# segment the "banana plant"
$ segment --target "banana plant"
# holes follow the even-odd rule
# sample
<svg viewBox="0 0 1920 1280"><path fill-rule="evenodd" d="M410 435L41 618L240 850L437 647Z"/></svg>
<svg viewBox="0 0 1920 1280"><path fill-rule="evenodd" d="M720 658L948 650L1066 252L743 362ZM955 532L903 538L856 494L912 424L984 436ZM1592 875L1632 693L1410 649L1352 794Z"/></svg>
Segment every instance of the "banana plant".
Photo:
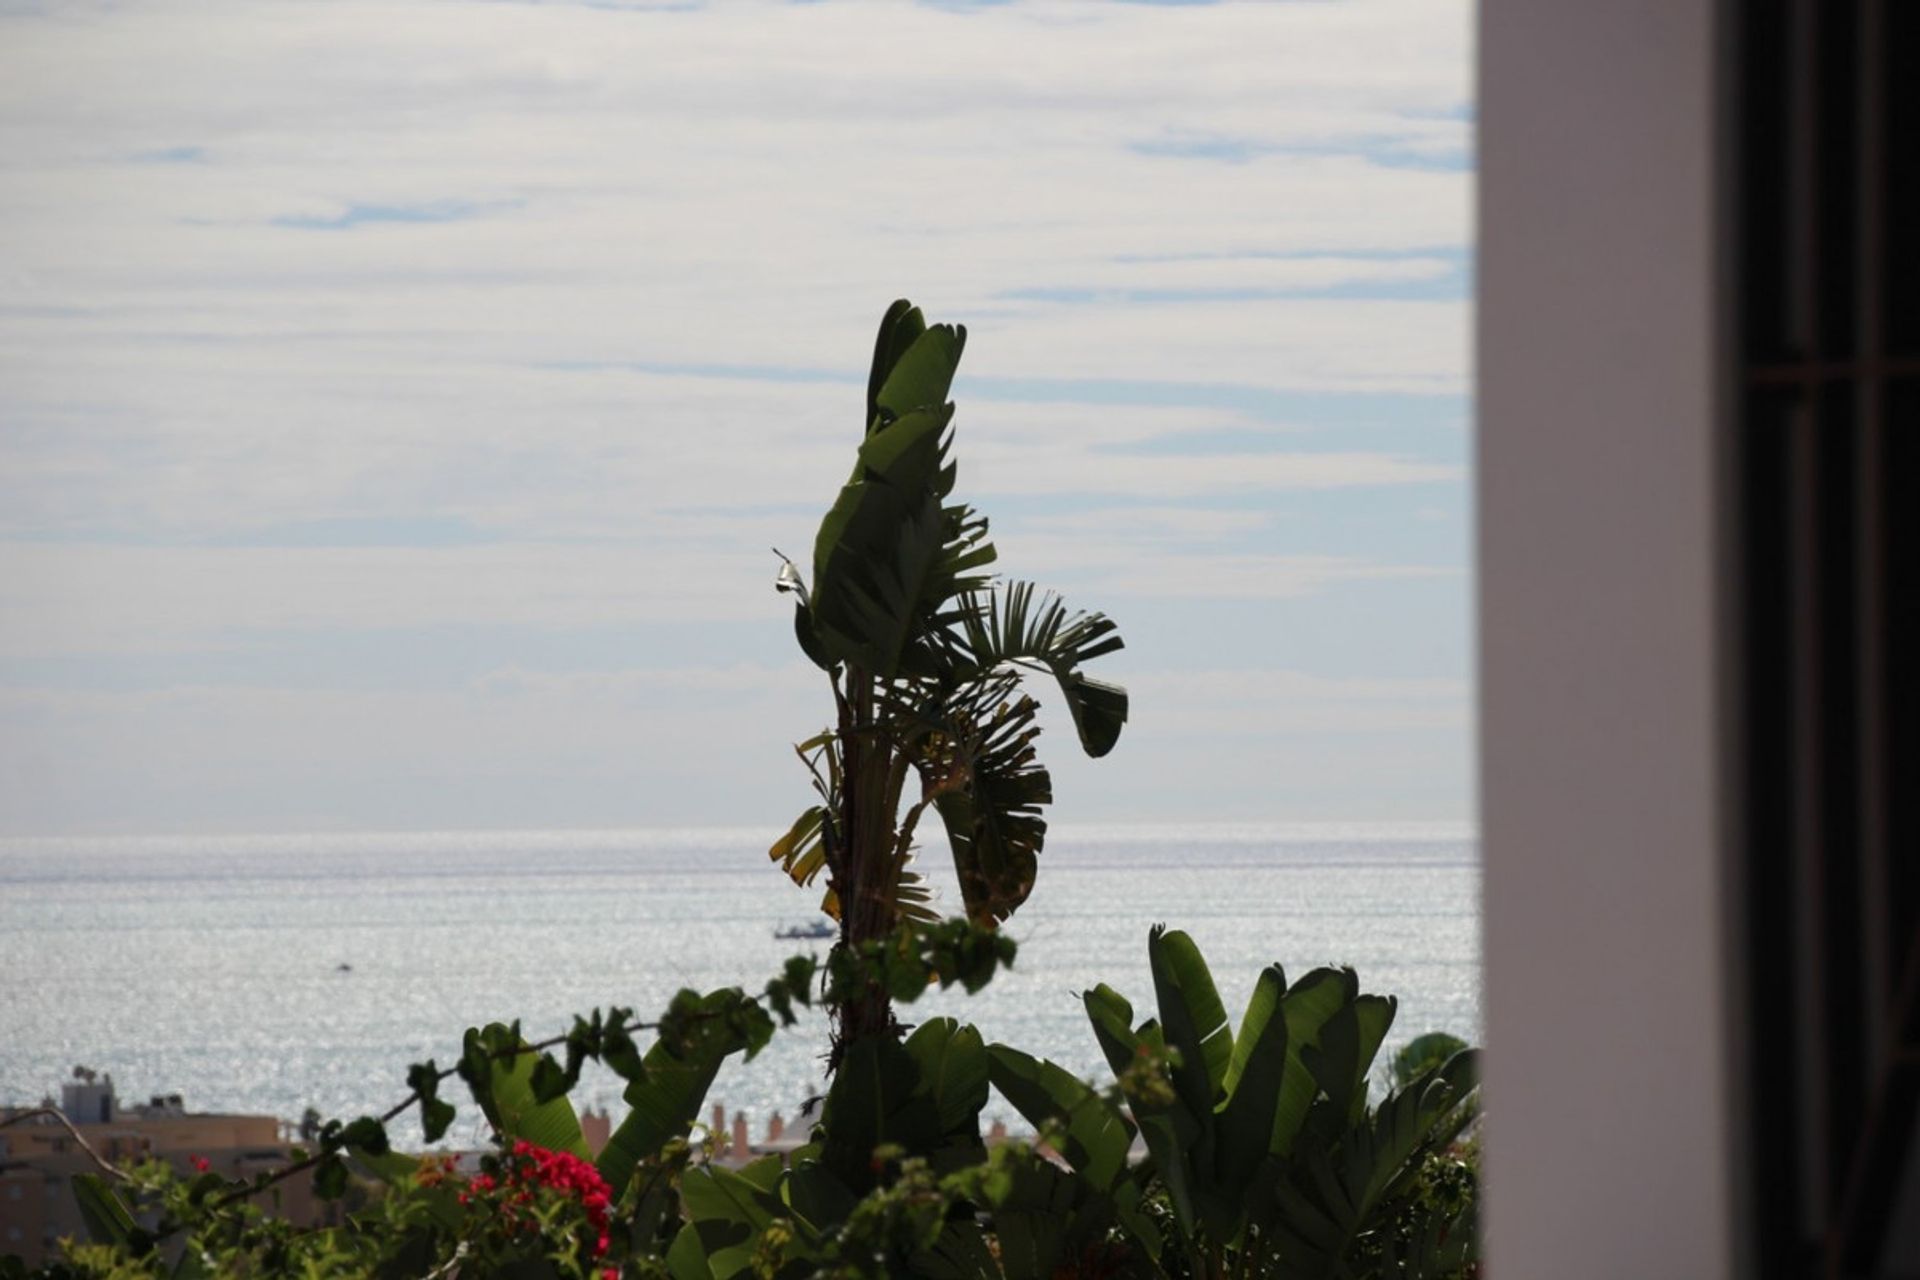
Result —
<svg viewBox="0 0 1920 1280"><path fill-rule="evenodd" d="M1114 623L1102 614L1073 611L1027 582L998 582L988 568L998 560L985 517L956 499L949 393L966 340L964 326L927 324L921 312L903 299L887 310L877 336L867 392L864 434L851 475L819 525L813 548L810 583L801 568L783 556L776 587L795 596L795 632L803 653L828 676L835 712L833 725L797 746L819 798L770 849L770 855L803 888L827 877L822 909L839 923L838 947L850 951L889 934L902 921L934 918L930 889L914 862L919 824L930 809L944 828L966 915L985 926L1007 919L1031 894L1046 830L1043 808L1052 801L1052 779L1035 752L1038 703L1024 691L1028 673L1053 677L1085 751L1096 758L1113 749L1128 715L1127 691L1084 674L1086 664L1123 646ZM829 1069L838 1069L850 1043L871 1035L900 1036L886 991L875 985L837 1006Z"/></svg>
<svg viewBox="0 0 1920 1280"><path fill-rule="evenodd" d="M1254 1274L1292 1280L1377 1280L1458 1275L1475 1257L1471 1203L1437 1211L1420 1200L1422 1173L1478 1114L1476 1054L1469 1050L1432 1064L1376 1103L1369 1102L1369 1076L1396 1009L1392 998L1361 994L1352 969L1317 968L1290 985L1278 964L1261 972L1236 1034L1203 957L1189 935L1157 927L1149 934L1149 956L1159 1016L1135 1025L1132 1006L1105 984L1082 997L1097 1039L1148 1150L1148 1171L1163 1188L1176 1238L1163 1250L1168 1267L1201 1279ZM1099 1098L1089 1090L1036 1091L1008 1072L1036 1075L1032 1061L997 1044L990 1051L996 1086L1031 1123L1085 1127ZM1109 1197L1126 1187L1106 1165L1069 1151L1066 1157L1078 1176ZM1115 1220L1157 1258L1163 1256L1160 1239L1140 1236L1136 1211Z"/></svg>
<svg viewBox="0 0 1920 1280"><path fill-rule="evenodd" d="M674 1280L742 1280L748 1276L915 1276L938 1280L1064 1280L1069 1277L1165 1276L1156 1263L1158 1237L1145 1205L1145 1182L1127 1162L1134 1129L1109 1102L1066 1071L1001 1045L987 1049L975 1028L939 1017L920 1025L903 1043L875 1036L853 1043L830 1087L812 1141L791 1154L788 1166L771 1156L737 1170L708 1165L686 1169L680 1181L687 1220L667 1253ZM990 1084L1033 1108L1053 1107L1062 1117L1043 1134L1054 1155L1015 1143L987 1149L978 1127Z"/></svg>
<svg viewBox="0 0 1920 1280"><path fill-rule="evenodd" d="M1129 1162L1137 1129L1117 1105L1067 1070L1000 1043L988 1048L989 1078L995 1089L1045 1136L1056 1158L1013 1167L1013 1177L989 1199L999 1258L1008 1280L1081 1274L1076 1264L1092 1255L1104 1256L1108 1266L1091 1270L1096 1274L1165 1274L1158 1265L1163 1243L1147 1207L1148 1172Z"/></svg>
<svg viewBox="0 0 1920 1280"><path fill-rule="evenodd" d="M812 1140L783 1160L773 1155L734 1170L708 1164L687 1169L680 1180L686 1219L667 1254L675 1280L725 1280L754 1275L810 1277L844 1253L887 1255L878 1274L907 1274L963 1280L996 1275L983 1230L970 1209L947 1213L944 1204L926 1230L901 1236L877 1227L910 1184L901 1171L909 1163L929 1180L982 1165L988 1157L977 1122L988 1097L988 1061L983 1039L975 1028L945 1017L925 1021L903 1043L883 1036L853 1042L828 1092Z"/></svg>

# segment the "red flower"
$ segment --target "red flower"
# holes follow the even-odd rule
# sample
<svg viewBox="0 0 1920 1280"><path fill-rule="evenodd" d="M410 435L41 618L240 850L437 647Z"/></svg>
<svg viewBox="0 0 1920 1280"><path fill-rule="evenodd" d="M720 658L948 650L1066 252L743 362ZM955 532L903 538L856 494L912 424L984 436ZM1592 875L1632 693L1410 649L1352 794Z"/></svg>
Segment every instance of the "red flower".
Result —
<svg viewBox="0 0 1920 1280"><path fill-rule="evenodd" d="M193 1169L199 1173L207 1173L210 1169L210 1161L205 1157L198 1155L190 1155L189 1161Z"/></svg>
<svg viewBox="0 0 1920 1280"><path fill-rule="evenodd" d="M468 1192L461 1195L461 1203L467 1203L469 1194L481 1194L498 1190L511 1192L504 1199L508 1226L524 1225L527 1230L536 1229L536 1222L519 1223L511 1206L531 1204L535 1189L546 1188L577 1199L595 1236L592 1257L603 1257L610 1247L609 1216L612 1200L610 1189L593 1164L569 1153L550 1150L519 1139L511 1147L500 1180L486 1174L478 1174L468 1182ZM605 1275L617 1278L617 1268L610 1268Z"/></svg>

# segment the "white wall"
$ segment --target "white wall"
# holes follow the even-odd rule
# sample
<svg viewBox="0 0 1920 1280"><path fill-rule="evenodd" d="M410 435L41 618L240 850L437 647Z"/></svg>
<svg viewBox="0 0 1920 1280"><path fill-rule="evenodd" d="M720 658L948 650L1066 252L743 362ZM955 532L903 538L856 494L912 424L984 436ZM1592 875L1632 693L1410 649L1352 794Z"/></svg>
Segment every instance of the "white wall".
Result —
<svg viewBox="0 0 1920 1280"><path fill-rule="evenodd" d="M1698 0L1481 0L1479 391L1480 624L1488 1030L1488 1219L1491 1274L1506 1280L1711 1280L1738 1275L1727 1042L1730 992L1722 882L1724 784L1721 681L1721 335L1717 282L1716 4Z"/></svg>

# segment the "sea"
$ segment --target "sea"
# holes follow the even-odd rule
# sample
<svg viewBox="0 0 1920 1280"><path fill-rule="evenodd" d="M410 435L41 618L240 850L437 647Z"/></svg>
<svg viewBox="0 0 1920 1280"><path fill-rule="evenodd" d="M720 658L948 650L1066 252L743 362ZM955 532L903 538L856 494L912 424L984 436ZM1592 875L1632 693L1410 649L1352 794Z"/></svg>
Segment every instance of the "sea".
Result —
<svg viewBox="0 0 1920 1280"><path fill-rule="evenodd" d="M17 839L0 841L0 1104L29 1104L57 1091L78 1065L110 1073L123 1102L180 1093L189 1110L344 1117L380 1111L405 1095L408 1063L456 1060L464 1027L519 1018L531 1038L565 1031L575 1013L615 1004L657 1013L679 988L759 987L788 955L828 945L776 939L776 930L815 917L820 892L796 887L766 857L770 829L733 829ZM1312 825L1059 827L1049 836L1033 896L1005 927L1020 944L1016 965L972 997L954 988L900 1009L904 1021L949 1015L1090 1079L1107 1076L1078 995L1101 981L1128 995L1141 1019L1152 1010L1146 934L1155 922L1188 931L1204 953L1235 1022L1261 967L1278 961L1292 978L1325 963L1356 968L1362 989L1398 998L1388 1051L1427 1030L1480 1040L1480 869L1474 832L1458 825ZM788 1121L821 1089L826 1020L815 1013L779 1033L752 1062L730 1061L708 1099L745 1114L756 1135L776 1110ZM575 1098L621 1115L618 1078L590 1067ZM469 1104L446 1143L480 1145L484 1126ZM952 878L938 847L923 852L931 879ZM403 1143L420 1140L411 1114L394 1127ZM1021 1125L997 1097L987 1115Z"/></svg>

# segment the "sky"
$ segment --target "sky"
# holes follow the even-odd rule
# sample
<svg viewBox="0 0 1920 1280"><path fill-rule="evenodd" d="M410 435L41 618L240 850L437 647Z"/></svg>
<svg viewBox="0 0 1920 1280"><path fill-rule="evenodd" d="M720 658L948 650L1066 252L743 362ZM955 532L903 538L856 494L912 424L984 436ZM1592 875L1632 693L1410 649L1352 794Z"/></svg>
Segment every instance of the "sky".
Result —
<svg viewBox="0 0 1920 1280"><path fill-rule="evenodd" d="M827 723L825 679L797 654L772 546L802 559L859 443L874 325L896 296L971 331L955 393L959 496L991 516L1002 568L1115 618L1129 645L1094 671L1132 690L1130 726L1112 756L1088 762L1051 706L1042 745L1063 822L1472 820L1471 425L1471 15L1465 0L1306 0L1253 4L658 4L519 0L0 2L0 835L785 824L810 798L790 745Z"/></svg>

